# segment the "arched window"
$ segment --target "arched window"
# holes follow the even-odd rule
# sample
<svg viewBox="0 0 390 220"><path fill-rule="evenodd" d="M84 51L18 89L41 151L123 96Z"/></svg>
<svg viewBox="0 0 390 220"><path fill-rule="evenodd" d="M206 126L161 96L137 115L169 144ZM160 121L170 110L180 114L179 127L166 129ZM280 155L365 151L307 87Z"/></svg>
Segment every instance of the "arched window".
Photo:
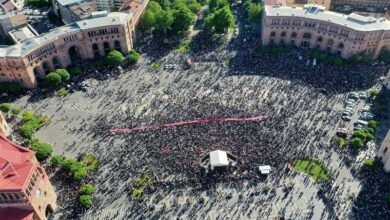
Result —
<svg viewBox="0 0 390 220"><path fill-rule="evenodd" d="M270 33L272 34L269 36L274 37L276 36L276 33L274 31Z"/></svg>
<svg viewBox="0 0 390 220"><path fill-rule="evenodd" d="M286 37L286 32L284 30L281 34L281 37Z"/></svg>
<svg viewBox="0 0 390 220"><path fill-rule="evenodd" d="M297 37L297 33L295 32L293 32L291 36L293 38Z"/></svg>

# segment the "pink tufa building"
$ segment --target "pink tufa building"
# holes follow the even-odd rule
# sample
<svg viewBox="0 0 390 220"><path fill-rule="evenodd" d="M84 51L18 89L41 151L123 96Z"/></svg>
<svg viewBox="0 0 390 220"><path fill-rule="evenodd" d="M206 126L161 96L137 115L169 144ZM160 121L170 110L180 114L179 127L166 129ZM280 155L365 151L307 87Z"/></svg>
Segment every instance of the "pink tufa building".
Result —
<svg viewBox="0 0 390 220"><path fill-rule="evenodd" d="M355 14L346 15L325 10L324 7L316 5L305 5L303 8L299 7L295 7L272 5L265 5L262 22L262 44L266 45L270 44L279 45L287 44L325 51L330 53L337 54L344 58L348 58L352 55L361 53L372 54L376 59L383 48L390 49L390 21L384 18L377 19L372 17L366 17Z"/></svg>
<svg viewBox="0 0 390 220"><path fill-rule="evenodd" d="M13 143L0 134L0 219L9 220L46 220L56 208L56 195L47 175L43 167L39 163L35 157L35 152L17 145Z"/></svg>

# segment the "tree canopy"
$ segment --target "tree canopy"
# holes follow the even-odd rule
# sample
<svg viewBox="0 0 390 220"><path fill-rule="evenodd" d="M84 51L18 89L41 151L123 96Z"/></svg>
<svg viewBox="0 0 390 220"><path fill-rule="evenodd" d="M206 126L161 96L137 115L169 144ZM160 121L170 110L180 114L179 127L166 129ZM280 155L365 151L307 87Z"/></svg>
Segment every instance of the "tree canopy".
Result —
<svg viewBox="0 0 390 220"><path fill-rule="evenodd" d="M120 65L121 63L125 61L125 57L122 54L122 53L116 50L114 50L109 53L105 59L105 62L107 65L114 66L112 67Z"/></svg>
<svg viewBox="0 0 390 220"><path fill-rule="evenodd" d="M48 86L53 87L51 88L56 88L60 86L62 82L62 78L61 77L57 72L52 72L47 75L45 80Z"/></svg>
<svg viewBox="0 0 390 220"><path fill-rule="evenodd" d="M205 20L205 27L210 31L214 31L221 33L226 32L229 28L234 27L234 17L231 11L229 6L226 6L210 14L209 15Z"/></svg>
<svg viewBox="0 0 390 220"><path fill-rule="evenodd" d="M173 15L173 19L172 28L175 33L182 33L186 32L189 28L189 27L195 23L195 16L188 7L181 6L174 10Z"/></svg>
<svg viewBox="0 0 390 220"><path fill-rule="evenodd" d="M40 142L36 139L34 139L31 146L32 150L36 152L36 159L37 157L38 161L42 161L49 157L51 154L53 150L53 148L50 144L46 143L42 143Z"/></svg>
<svg viewBox="0 0 390 220"><path fill-rule="evenodd" d="M255 23L260 23L261 21L262 11L263 9L261 3L254 3L250 1L246 1L248 2L246 6L248 13L248 18L250 22Z"/></svg>

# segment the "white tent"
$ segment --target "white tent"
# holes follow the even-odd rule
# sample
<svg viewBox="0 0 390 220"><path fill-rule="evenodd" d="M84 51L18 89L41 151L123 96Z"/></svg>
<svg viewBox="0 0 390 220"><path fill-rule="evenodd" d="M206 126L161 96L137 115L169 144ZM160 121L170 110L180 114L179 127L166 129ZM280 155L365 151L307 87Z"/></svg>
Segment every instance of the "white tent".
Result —
<svg viewBox="0 0 390 220"><path fill-rule="evenodd" d="M259 170L261 174L269 174L271 170L271 167L268 165L264 166L259 166Z"/></svg>
<svg viewBox="0 0 390 220"><path fill-rule="evenodd" d="M229 164L227 154L225 151L217 150L215 151L210 152L209 157L210 155L210 163L211 167L219 167L228 166Z"/></svg>

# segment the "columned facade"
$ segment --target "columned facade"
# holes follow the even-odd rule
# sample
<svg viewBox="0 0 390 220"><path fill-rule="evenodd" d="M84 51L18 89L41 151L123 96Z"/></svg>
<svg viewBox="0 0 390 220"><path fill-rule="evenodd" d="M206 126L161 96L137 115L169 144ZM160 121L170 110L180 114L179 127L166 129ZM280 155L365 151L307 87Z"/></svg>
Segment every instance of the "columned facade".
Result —
<svg viewBox="0 0 390 220"><path fill-rule="evenodd" d="M262 37L262 45L272 44L277 45L289 44L301 47L326 51L333 54L337 54L344 58L349 58L351 55L361 53L371 54L376 58L379 54L382 48L390 48L390 21L361 16L352 14L348 16L326 11L322 7L311 5L306 5L305 8L299 8L272 6L266 6L263 14Z"/></svg>

